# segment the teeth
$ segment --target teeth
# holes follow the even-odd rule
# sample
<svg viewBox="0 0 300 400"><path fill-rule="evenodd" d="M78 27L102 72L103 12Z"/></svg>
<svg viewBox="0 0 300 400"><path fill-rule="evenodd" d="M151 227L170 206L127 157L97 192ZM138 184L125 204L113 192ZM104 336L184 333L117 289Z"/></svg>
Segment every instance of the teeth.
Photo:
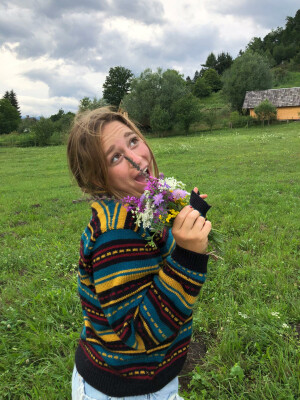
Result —
<svg viewBox="0 0 300 400"><path fill-rule="evenodd" d="M147 173L147 167L144 168L144 169L140 171L140 174L144 174Z"/></svg>

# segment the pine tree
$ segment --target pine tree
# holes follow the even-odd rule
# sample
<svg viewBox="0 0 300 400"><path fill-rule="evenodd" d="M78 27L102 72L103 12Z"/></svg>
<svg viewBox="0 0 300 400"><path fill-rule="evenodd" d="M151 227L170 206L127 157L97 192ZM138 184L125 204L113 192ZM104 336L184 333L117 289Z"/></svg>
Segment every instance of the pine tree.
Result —
<svg viewBox="0 0 300 400"><path fill-rule="evenodd" d="M3 99L8 99L12 106L14 106L16 108L20 118L21 118L21 114L20 109L16 95L14 91L12 89L9 93L9 91L6 91L3 97Z"/></svg>
<svg viewBox="0 0 300 400"><path fill-rule="evenodd" d="M20 117L21 117L21 114L20 109L16 95L14 91L12 89L9 94L9 99L11 103L17 110Z"/></svg>
<svg viewBox="0 0 300 400"><path fill-rule="evenodd" d="M6 91L3 97L3 99L6 99L10 101L10 95L9 91Z"/></svg>
<svg viewBox="0 0 300 400"><path fill-rule="evenodd" d="M203 64L201 65L207 69L213 68L214 69L216 68L217 62L216 56L211 52L208 56L205 64Z"/></svg>

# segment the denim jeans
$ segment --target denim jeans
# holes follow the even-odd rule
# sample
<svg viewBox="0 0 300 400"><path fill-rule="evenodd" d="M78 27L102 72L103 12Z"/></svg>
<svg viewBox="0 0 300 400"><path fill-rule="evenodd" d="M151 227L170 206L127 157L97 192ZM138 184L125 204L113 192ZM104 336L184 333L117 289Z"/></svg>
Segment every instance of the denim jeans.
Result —
<svg viewBox="0 0 300 400"><path fill-rule="evenodd" d="M153 393L144 395L121 397L112 397L102 393L91 386L80 376L75 365L74 368L72 378L72 400L185 400L178 395L178 379L177 377L170 382L164 387L160 391Z"/></svg>

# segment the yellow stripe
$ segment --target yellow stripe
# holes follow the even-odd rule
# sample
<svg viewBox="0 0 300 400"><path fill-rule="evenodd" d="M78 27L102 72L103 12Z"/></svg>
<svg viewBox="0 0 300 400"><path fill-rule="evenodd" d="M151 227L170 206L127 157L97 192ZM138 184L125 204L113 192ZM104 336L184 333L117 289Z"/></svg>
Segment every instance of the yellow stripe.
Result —
<svg viewBox="0 0 300 400"><path fill-rule="evenodd" d="M186 292L183 288L181 284L174 279L169 276L161 269L159 272L159 277L170 286L181 293L181 294L186 300L187 301L192 304L196 302L198 296L192 296Z"/></svg>
<svg viewBox="0 0 300 400"><path fill-rule="evenodd" d="M124 228L125 223L127 214L127 211L125 207L124 207L120 204L116 204L114 210L112 221L111 220L111 214L105 202L100 202L100 204L96 202L92 204L92 206L97 212L97 214L101 224L101 231L105 233L108 229L110 230L114 229L114 226L118 212L119 208L120 209L116 229L120 229ZM104 209L106 210L107 214L107 219L105 214Z"/></svg>
<svg viewBox="0 0 300 400"><path fill-rule="evenodd" d="M107 342L111 342L120 341L120 339L116 333L112 330L99 331L95 329L95 328L91 323L88 318L89 317L84 317L84 323L86 327L88 327L94 331L98 336L100 338L104 341Z"/></svg>
<svg viewBox="0 0 300 400"><path fill-rule="evenodd" d="M85 279L80 279L80 282L86 286L92 285L91 284L91 282L89 278Z"/></svg>
<svg viewBox="0 0 300 400"><path fill-rule="evenodd" d="M106 342L113 342L120 341L120 339L117 335L116 333L102 335L101 332L98 332L98 336Z"/></svg>
<svg viewBox="0 0 300 400"><path fill-rule="evenodd" d="M137 269L124 270L113 273L104 277L98 279L93 282L98 285L102 281L113 277L120 274L124 272L128 273L132 272L136 272L136 274L140 274L142 275L147 274L145 272L142 274L140 273L144 270L150 270L150 272L153 272L153 270L157 269L157 271L160 269L158 265L156 264L157 265L145 267ZM124 277L125 279L125 276Z"/></svg>
<svg viewBox="0 0 300 400"><path fill-rule="evenodd" d="M86 279L89 275L85 273L86 274L82 274L80 271L80 269L78 269L78 274L81 279Z"/></svg>
<svg viewBox="0 0 300 400"><path fill-rule="evenodd" d="M120 339L118 335L113 331L112 330L100 331L95 330L95 329L87 318L86 316L84 320L85 326L86 326L93 330L103 341L108 342L113 342L120 341ZM145 345L142 339L139 334L136 333L136 349L141 351L145 351ZM95 343L100 344L99 340L94 339ZM110 334L107 332L111 332ZM135 353L135 351L132 352Z"/></svg>
<svg viewBox="0 0 300 400"><path fill-rule="evenodd" d="M101 342L99 340L92 338L86 338L86 341L95 343L101 346Z"/></svg>
<svg viewBox="0 0 300 400"><path fill-rule="evenodd" d="M90 228L91 234L91 240L94 241L95 241L94 236L94 231L90 223L88 225L89 230Z"/></svg>
<svg viewBox="0 0 300 400"><path fill-rule="evenodd" d="M175 294L185 306L189 309L191 309L193 304L189 304L187 303L185 298L180 296L181 293L182 295L181 290L179 295L179 293L174 291L169 287L166 284L162 279L161 282L166 289L171 292ZM188 296L191 297L194 299L197 299L197 297ZM174 282L176 282L175 280Z"/></svg>
<svg viewBox="0 0 300 400"><path fill-rule="evenodd" d="M120 229L124 228L126 218L127 214L127 209L126 211L125 207L121 206L120 212L119 214L118 221L116 229Z"/></svg>
<svg viewBox="0 0 300 400"><path fill-rule="evenodd" d="M140 277L144 277L150 274L153 274L153 271L149 270L151 271L144 272L142 275L140 272L136 272L135 274L120 276L105 282L102 284L97 284L96 291L98 293L99 293L112 288L134 280L135 279Z"/></svg>
<svg viewBox="0 0 300 400"><path fill-rule="evenodd" d="M202 282L194 281L194 280L190 278L185 275L181 274L178 270L173 268L169 265L168 265L170 269L176 273L178 275L189 282L195 285L200 287L204 285L203 284ZM199 273L199 276L203 276L204 275Z"/></svg>
<svg viewBox="0 0 300 400"><path fill-rule="evenodd" d="M140 287L139 288L139 289L133 292L130 292L128 295L124 296L123 297L109 302L105 304L101 304L103 308L104 307L107 307L118 303L129 297L131 297L136 294L138 293L148 286L152 285L151 284L151 282L148 283ZM123 308L129 305L129 302L128 304L124 304ZM97 288L98 290L98 287Z"/></svg>
<svg viewBox="0 0 300 400"><path fill-rule="evenodd" d="M93 208L97 211L97 215L99 219L101 228L101 232L106 232L109 228L109 226L110 214L108 209L104 202L101 202L101 204L94 202L92 205ZM105 213L103 208L105 208L107 211L108 219L106 218Z"/></svg>
<svg viewBox="0 0 300 400"><path fill-rule="evenodd" d="M173 237L173 240L168 252L162 255L164 256L161 257L165 258L169 255L172 250L174 245L175 245L175 240Z"/></svg>
<svg viewBox="0 0 300 400"><path fill-rule="evenodd" d="M144 342L138 333L137 334L136 332L135 337L136 335L137 345L136 349L139 350L143 350L143 351L145 350L145 346Z"/></svg>

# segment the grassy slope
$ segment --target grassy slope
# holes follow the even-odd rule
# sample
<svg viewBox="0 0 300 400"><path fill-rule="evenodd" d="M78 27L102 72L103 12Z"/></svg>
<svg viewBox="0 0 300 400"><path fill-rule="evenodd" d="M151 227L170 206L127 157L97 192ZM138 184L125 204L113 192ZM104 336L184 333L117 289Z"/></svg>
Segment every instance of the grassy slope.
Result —
<svg viewBox="0 0 300 400"><path fill-rule="evenodd" d="M162 171L184 181L190 190L196 183L208 196L213 207L208 214L214 225L225 232L228 238L223 261L210 262L208 279L204 287L195 311L195 331L200 333L209 350L199 372L193 375L190 393L184 397L192 399L296 399L297 388L296 373L296 339L294 329L297 319L297 264L296 257L299 252L299 153L299 122L287 125L218 132L199 136L153 139L150 142ZM76 266L78 255L79 238L90 216L88 204L84 202L73 204L72 200L80 198L79 190L70 184L65 157L65 147L58 147L21 149L17 148L0 149L1 173L1 200L0 259L1 267L0 383L2 399L70 399L70 381L75 348L80 332L82 321L76 290Z"/></svg>
<svg viewBox="0 0 300 400"><path fill-rule="evenodd" d="M220 92L214 93L213 93L209 96L201 99L201 104L206 108L220 108L224 107L229 106L228 102L226 100L223 96L221 90ZM287 71L286 75L281 82L276 85L273 86L274 89L283 88L285 88L300 87L300 72L292 71Z"/></svg>
<svg viewBox="0 0 300 400"><path fill-rule="evenodd" d="M273 87L276 88L283 88L300 87L300 72L292 71L288 71L286 77L284 77L282 82L275 86Z"/></svg>

